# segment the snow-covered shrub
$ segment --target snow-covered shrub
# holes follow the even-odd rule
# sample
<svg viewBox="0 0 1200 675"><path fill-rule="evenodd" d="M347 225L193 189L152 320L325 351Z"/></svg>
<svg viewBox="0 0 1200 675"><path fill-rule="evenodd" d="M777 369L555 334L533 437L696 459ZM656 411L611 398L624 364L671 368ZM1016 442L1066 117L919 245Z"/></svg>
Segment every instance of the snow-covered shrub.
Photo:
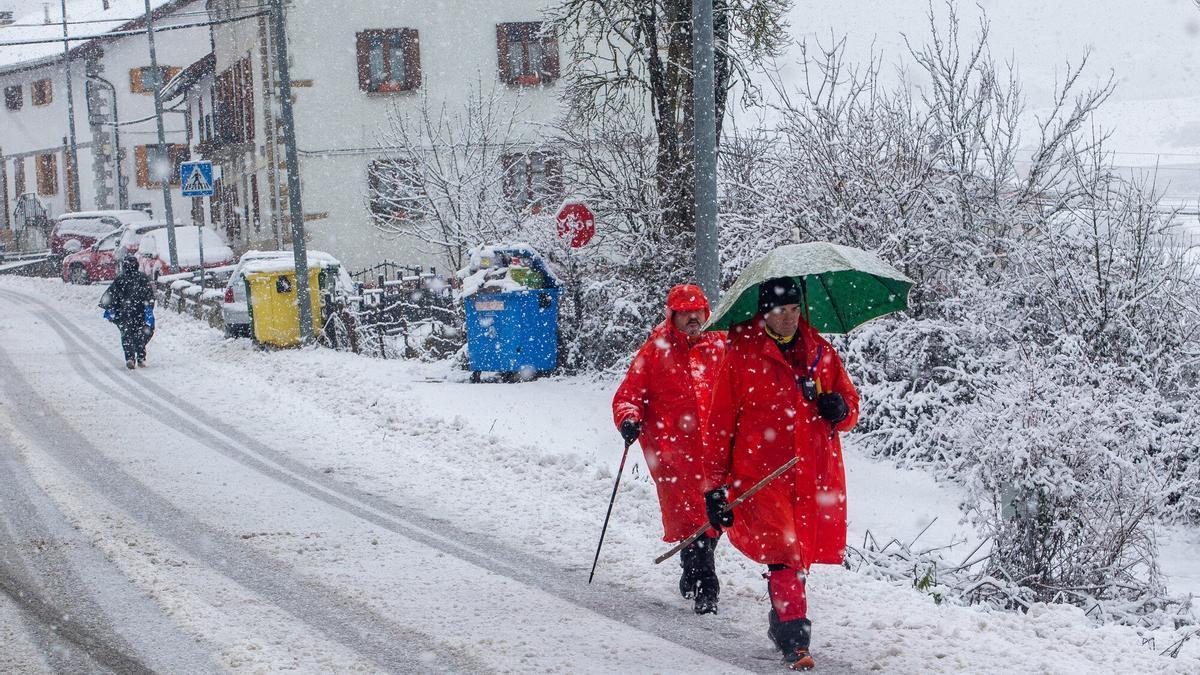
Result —
<svg viewBox="0 0 1200 675"><path fill-rule="evenodd" d="M790 239L836 241L877 251L917 281L909 313L865 326L837 343L864 399L859 442L874 454L940 469L964 482L970 496L963 508L993 544L983 571L996 595L973 591L973 599L1016 598L1015 607L1038 601L1069 601L1126 620L1163 607L1151 527L1156 517L1194 518L1199 510L1196 362L1200 347L1200 298L1194 261L1170 241L1173 213L1161 206L1154 185L1128 179L1113 171L1102 137L1085 134L1090 114L1110 95L1111 85L1084 91L1077 85L1083 64L1069 69L1049 113L1042 116L1033 139L1019 134L1024 104L1015 75L998 68L987 52L986 23L975 43L961 44L953 12L946 22L932 18L930 46L910 48L917 86L881 87L877 60L855 71L843 62L840 47L809 52L804 88L785 95L778 132L768 140L746 133L727 146L722 160L724 249L727 279L764 250Z"/></svg>

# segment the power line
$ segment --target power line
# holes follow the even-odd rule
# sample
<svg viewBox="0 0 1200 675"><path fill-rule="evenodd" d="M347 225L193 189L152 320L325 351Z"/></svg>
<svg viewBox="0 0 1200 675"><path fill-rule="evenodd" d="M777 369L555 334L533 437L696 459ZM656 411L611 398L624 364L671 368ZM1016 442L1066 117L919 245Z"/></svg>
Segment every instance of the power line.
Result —
<svg viewBox="0 0 1200 675"><path fill-rule="evenodd" d="M41 44L59 44L65 41L77 42L108 38L147 34L147 29L133 29L135 30L115 31L92 35L63 38L43 39L0 42L0 47L19 46ZM243 20L268 15L267 11L262 11L227 19L154 27L154 33L231 23Z"/></svg>
<svg viewBox="0 0 1200 675"><path fill-rule="evenodd" d="M139 16L128 18L119 18L76 20L67 20L66 25L81 25L115 23L122 25L143 20L145 16ZM3 24L0 28L32 28L52 26L62 26L62 20L48 22L30 23L19 23ZM210 16L208 11L190 11L188 12L171 12L170 17ZM256 5L240 8L243 9L265 9L266 5Z"/></svg>

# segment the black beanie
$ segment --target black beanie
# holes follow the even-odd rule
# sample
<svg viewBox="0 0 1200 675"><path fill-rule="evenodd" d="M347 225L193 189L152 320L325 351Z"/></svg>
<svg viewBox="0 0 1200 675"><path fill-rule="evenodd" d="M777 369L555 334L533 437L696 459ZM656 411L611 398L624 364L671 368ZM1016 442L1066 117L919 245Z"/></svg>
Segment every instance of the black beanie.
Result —
<svg viewBox="0 0 1200 675"><path fill-rule="evenodd" d="M758 309L760 314L765 314L777 307L792 304L801 304L801 291L792 277L779 277L762 282L759 287Z"/></svg>

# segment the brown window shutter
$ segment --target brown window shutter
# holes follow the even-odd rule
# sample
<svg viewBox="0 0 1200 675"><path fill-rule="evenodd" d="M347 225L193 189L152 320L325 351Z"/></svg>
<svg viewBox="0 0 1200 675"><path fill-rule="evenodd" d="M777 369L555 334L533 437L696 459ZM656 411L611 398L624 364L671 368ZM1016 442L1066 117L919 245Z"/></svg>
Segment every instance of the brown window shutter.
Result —
<svg viewBox="0 0 1200 675"><path fill-rule="evenodd" d="M36 166L37 190L38 194L42 196L52 196L58 193L57 163L55 154L42 154L37 156L35 166Z"/></svg>
<svg viewBox="0 0 1200 675"><path fill-rule="evenodd" d="M548 82L556 80L560 77L560 66L559 47L557 38L550 28L546 35L543 39L544 65L543 82Z"/></svg>
<svg viewBox="0 0 1200 675"><path fill-rule="evenodd" d="M130 91L133 93L143 93L144 89L142 85L141 76L141 69L137 67L130 69L129 73L130 79Z"/></svg>
<svg viewBox="0 0 1200 675"><path fill-rule="evenodd" d="M402 29L402 37L404 48L404 55L406 68L404 89L411 90L419 88L421 84L422 76L420 57L419 32L415 29Z"/></svg>
<svg viewBox="0 0 1200 675"><path fill-rule="evenodd" d="M27 191L25 171L25 164L23 158L18 157L14 159L14 188L15 196L19 197Z"/></svg>
<svg viewBox="0 0 1200 675"><path fill-rule="evenodd" d="M254 121L253 78L251 60L247 57L242 60L242 86L243 118L244 122L243 126L244 140L248 142L253 141L255 136Z"/></svg>
<svg viewBox="0 0 1200 675"><path fill-rule="evenodd" d="M146 145L140 145L135 147L136 183L140 188L147 188L152 187L150 183L147 150Z"/></svg>
<svg viewBox="0 0 1200 675"><path fill-rule="evenodd" d="M499 78L502 83L511 84L514 82L514 75L509 71L508 64L508 45L506 28L506 24L497 24L496 28Z"/></svg>
<svg viewBox="0 0 1200 675"><path fill-rule="evenodd" d="M370 92L369 51L370 31L356 33L357 67L360 90Z"/></svg>

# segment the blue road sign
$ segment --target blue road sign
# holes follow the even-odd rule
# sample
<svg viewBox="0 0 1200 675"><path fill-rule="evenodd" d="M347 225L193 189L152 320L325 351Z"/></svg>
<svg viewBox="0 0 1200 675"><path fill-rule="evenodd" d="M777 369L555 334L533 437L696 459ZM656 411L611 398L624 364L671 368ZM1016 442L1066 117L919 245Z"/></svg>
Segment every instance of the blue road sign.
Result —
<svg viewBox="0 0 1200 675"><path fill-rule="evenodd" d="M191 162L184 162L180 164L181 191L183 197L200 197L207 196L211 197L214 193L212 163L208 161L193 161Z"/></svg>

